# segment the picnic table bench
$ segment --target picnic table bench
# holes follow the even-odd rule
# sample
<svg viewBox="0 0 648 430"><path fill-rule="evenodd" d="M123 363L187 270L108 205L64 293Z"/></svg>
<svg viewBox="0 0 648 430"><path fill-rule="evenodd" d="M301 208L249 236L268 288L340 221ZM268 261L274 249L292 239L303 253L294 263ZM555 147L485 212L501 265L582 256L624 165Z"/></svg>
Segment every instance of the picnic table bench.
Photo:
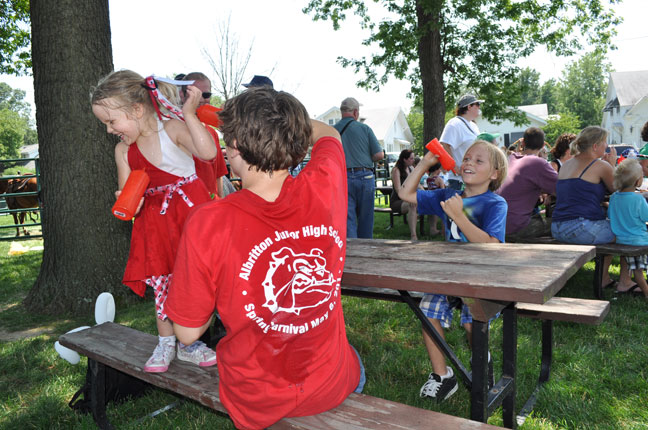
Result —
<svg viewBox="0 0 648 430"><path fill-rule="evenodd" d="M648 246L643 246L627 245L615 243L610 243L606 244L591 245L596 247L596 254L594 258L595 264L595 268L593 280L593 294L596 299L603 299L603 284L602 286L603 274L603 259L607 256L612 256L617 255L623 257L632 257L642 255L648 255ZM550 236L543 236L541 237L522 239L517 239L515 243L531 243L561 245L571 245L557 240Z"/></svg>
<svg viewBox="0 0 648 430"><path fill-rule="evenodd" d="M147 373L141 369L158 341L157 337L119 324L108 322L79 332L65 334L60 337L61 344L88 357L88 365L98 376L99 383L90 389L94 420L101 429L113 429L107 417L101 378L105 375L105 365L199 403L216 411L227 414L219 398L219 379L217 367L201 367L174 359L166 373ZM312 416L285 418L269 428L275 430L295 430L300 429L321 430L330 429L363 430L367 429L396 430L435 428L447 430L485 430L501 428L495 426L418 408L367 395L353 393L337 408Z"/></svg>

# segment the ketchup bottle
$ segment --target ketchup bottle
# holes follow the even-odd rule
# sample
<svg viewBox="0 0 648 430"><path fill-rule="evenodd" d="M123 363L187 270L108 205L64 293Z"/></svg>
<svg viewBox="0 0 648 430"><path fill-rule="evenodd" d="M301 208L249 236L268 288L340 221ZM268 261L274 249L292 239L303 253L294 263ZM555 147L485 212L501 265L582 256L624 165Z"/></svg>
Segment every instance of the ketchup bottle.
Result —
<svg viewBox="0 0 648 430"><path fill-rule="evenodd" d="M455 168L455 161L446 151L437 139L438 138L433 138L425 147L431 152L436 155L444 170L449 171L451 170L456 173Z"/></svg>
<svg viewBox="0 0 648 430"><path fill-rule="evenodd" d="M213 127L218 128L222 123L217 113L223 109L210 105L206 104L201 106L196 109L196 114L199 120L204 123Z"/></svg>
<svg viewBox="0 0 648 430"><path fill-rule="evenodd" d="M140 201L150 181L148 174L143 170L132 170L125 184L119 197L112 208L113 215L121 220L130 221L134 216Z"/></svg>

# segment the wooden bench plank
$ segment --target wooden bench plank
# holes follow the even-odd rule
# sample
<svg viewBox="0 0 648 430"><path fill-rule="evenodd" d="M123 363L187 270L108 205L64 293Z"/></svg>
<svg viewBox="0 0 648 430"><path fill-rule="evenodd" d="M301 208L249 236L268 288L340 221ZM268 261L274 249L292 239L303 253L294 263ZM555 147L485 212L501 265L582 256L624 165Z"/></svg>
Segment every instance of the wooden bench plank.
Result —
<svg viewBox="0 0 648 430"><path fill-rule="evenodd" d="M560 297L555 297L543 304L517 303L516 307L520 316L544 320L553 320L573 322L595 325L599 325L608 313L610 308L609 301L583 299Z"/></svg>
<svg viewBox="0 0 648 430"><path fill-rule="evenodd" d="M147 373L141 369L157 342L157 337L122 325L108 322L83 331L65 334L60 337L61 344L100 363L196 401L212 409L225 413L227 412L220 402L218 387L218 371L216 366L204 368L178 360L172 362L167 373ZM316 430L335 429L353 430L376 429L388 429L399 430L429 428L479 430L497 429L498 427L440 413L422 409L362 394L351 394L344 403L334 409L314 416L286 418L269 428L277 430L310 429Z"/></svg>

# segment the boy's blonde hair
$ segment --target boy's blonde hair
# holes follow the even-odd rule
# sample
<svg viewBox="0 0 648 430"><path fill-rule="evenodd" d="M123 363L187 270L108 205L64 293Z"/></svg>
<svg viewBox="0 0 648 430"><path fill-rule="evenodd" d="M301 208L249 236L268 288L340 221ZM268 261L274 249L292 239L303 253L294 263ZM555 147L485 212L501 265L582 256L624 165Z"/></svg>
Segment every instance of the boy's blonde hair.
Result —
<svg viewBox="0 0 648 430"><path fill-rule="evenodd" d="M575 156L588 150L595 144L599 144L605 141L608 135L608 131L602 127L596 126L588 126L581 131L576 138L576 139L571 142L570 147L571 153Z"/></svg>
<svg viewBox="0 0 648 430"><path fill-rule="evenodd" d="M130 113L135 104L141 104L149 113L154 113L154 107L144 77L130 70L122 70L112 72L100 80L96 87L92 90L91 97L91 105L97 104L112 108L120 109ZM174 85L159 81L155 81L159 91L172 103L177 106L179 105L179 99L177 87ZM168 110L156 100L159 109L164 113L169 114ZM112 99L115 103L107 103L106 99Z"/></svg>
<svg viewBox="0 0 648 430"><path fill-rule="evenodd" d="M643 170L638 160L636 159L626 159L617 166L614 172L614 186L617 191L634 186L640 178L643 178Z"/></svg>
<svg viewBox="0 0 648 430"><path fill-rule="evenodd" d="M493 168L497 171L497 177L489 182L489 190L494 192L499 188L506 177L508 164L507 159L503 151L496 146L484 140L477 140L466 150L466 154L474 147L479 145L484 147L488 153L491 166Z"/></svg>

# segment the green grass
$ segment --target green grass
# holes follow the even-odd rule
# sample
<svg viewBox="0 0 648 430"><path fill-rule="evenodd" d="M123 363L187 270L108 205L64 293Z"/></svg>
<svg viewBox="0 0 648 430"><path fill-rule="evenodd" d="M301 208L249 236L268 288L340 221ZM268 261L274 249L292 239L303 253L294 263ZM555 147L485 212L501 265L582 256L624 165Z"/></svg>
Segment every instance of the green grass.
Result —
<svg viewBox="0 0 648 430"><path fill-rule="evenodd" d="M540 394L534 412L520 429L648 429L648 412L644 404L648 396L648 362L646 312L648 305L643 299L624 296L611 300L611 311L602 325L596 327L559 322L554 325L555 347L551 378ZM10 242L0 242L0 333L4 340L0 341L0 429L96 429L91 417L76 414L66 404L85 380L86 359L75 367L59 358L52 345L59 335L77 326L94 324L91 316L48 317L27 312L20 304L38 274L41 251L8 257ZM405 304L343 297L349 340L360 352L367 370L365 393L457 416L469 417L469 393L463 386L446 402L439 404L418 397L418 391L431 369L421 338L420 326ZM138 423L139 418L178 399L165 391L155 391L143 398L107 408L109 419L125 429L198 428L233 429L229 419L197 404L188 401L171 410ZM521 407L534 388L539 371L541 330L539 321L521 319L519 323L517 399L517 408ZM117 310L117 322L154 334L153 302L141 301ZM593 263L589 263L567 283L559 295L592 298ZM389 216L376 213L375 237L407 239L410 233L401 216L395 220L394 229L386 230ZM462 361L468 362L469 352L464 331L455 323L446 336ZM501 319L492 323L491 342L496 366L501 363ZM501 426L501 411L497 411L488 422ZM36 246L40 241L24 241L24 246ZM8 340L10 336L21 339Z"/></svg>

